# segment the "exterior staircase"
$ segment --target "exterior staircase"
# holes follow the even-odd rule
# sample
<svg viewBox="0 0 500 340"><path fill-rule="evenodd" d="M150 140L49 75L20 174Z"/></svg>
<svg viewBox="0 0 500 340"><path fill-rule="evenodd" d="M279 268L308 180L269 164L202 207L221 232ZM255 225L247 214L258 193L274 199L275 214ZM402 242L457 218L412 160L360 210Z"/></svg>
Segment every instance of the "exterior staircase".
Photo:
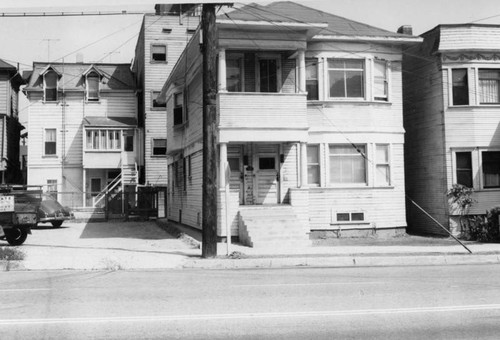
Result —
<svg viewBox="0 0 500 340"><path fill-rule="evenodd" d="M299 221L292 207L288 205L263 205L261 206L240 206L239 217L239 239L242 244L252 247L305 247L311 245L308 234L304 227Z"/></svg>

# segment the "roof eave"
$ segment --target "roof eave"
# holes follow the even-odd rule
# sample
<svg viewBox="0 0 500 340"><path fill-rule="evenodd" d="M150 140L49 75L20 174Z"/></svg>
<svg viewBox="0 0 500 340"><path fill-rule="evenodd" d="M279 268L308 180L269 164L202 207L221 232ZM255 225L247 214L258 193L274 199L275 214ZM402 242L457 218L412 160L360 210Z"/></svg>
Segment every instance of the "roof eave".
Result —
<svg viewBox="0 0 500 340"><path fill-rule="evenodd" d="M419 37L405 36L400 37L392 36L365 36L343 35L316 35L311 39L314 41L344 41L367 42L378 42L382 43L403 44L413 44L422 42L423 38Z"/></svg>

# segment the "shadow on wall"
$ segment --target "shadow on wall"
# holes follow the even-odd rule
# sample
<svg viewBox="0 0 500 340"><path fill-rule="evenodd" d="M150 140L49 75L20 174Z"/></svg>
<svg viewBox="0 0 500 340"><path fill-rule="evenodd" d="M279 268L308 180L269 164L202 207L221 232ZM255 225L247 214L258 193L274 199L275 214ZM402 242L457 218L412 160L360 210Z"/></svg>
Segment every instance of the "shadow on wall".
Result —
<svg viewBox="0 0 500 340"><path fill-rule="evenodd" d="M147 222L104 222L100 223L87 223L79 238L82 239L113 238L126 238L135 239L152 240L175 239L177 238L169 234L160 228L155 223Z"/></svg>

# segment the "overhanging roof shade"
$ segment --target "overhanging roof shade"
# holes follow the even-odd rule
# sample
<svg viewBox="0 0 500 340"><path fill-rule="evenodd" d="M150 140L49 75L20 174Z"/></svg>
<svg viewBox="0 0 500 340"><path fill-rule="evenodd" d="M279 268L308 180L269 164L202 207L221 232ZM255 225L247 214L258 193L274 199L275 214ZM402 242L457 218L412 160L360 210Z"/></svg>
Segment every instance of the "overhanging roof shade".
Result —
<svg viewBox="0 0 500 340"><path fill-rule="evenodd" d="M135 118L125 117L85 117L83 121L84 122L84 126L89 127L105 127L126 128L133 128L137 126L137 121Z"/></svg>

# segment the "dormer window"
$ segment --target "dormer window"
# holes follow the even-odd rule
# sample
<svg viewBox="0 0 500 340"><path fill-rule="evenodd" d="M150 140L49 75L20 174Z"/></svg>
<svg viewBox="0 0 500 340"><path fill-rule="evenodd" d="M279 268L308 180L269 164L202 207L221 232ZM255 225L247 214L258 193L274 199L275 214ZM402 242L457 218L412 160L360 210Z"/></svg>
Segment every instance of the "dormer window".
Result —
<svg viewBox="0 0 500 340"><path fill-rule="evenodd" d="M86 79L86 97L87 101L99 101L99 93L100 75L95 72L91 72L87 74Z"/></svg>
<svg viewBox="0 0 500 340"><path fill-rule="evenodd" d="M58 87L58 75L57 73L53 71L48 71L50 72L45 73L43 77L44 87L44 101L47 102L56 102L58 99L57 93Z"/></svg>

